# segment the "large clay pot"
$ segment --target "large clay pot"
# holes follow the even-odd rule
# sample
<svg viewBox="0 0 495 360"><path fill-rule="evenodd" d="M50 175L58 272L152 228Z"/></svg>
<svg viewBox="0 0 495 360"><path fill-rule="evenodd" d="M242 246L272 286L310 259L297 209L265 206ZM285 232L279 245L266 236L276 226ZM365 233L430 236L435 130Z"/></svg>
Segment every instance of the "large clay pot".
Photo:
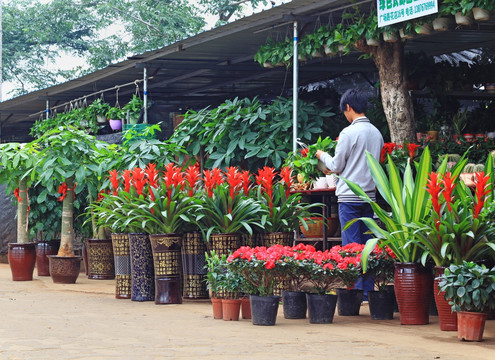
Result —
<svg viewBox="0 0 495 360"><path fill-rule="evenodd" d="M308 312L309 322L313 324L328 324L333 322L336 306L338 299L337 295L324 294L326 295L310 294L306 294L308 308Z"/></svg>
<svg viewBox="0 0 495 360"><path fill-rule="evenodd" d="M130 254L128 233L112 233L111 236L114 256L116 285L115 292L115 297L118 299L131 299L131 275Z"/></svg>
<svg viewBox="0 0 495 360"><path fill-rule="evenodd" d="M155 285L155 304L182 304L182 299L181 279L182 275L181 253L182 234L150 234L151 249L153 254Z"/></svg>
<svg viewBox="0 0 495 360"><path fill-rule="evenodd" d="M262 296L250 295L250 299L252 320L253 325L274 326L276 322L277 315L279 304L280 296Z"/></svg>
<svg viewBox="0 0 495 360"><path fill-rule="evenodd" d="M129 236L130 259L131 267L131 301L150 301L154 300L155 296L154 268L153 263L153 257L148 234L140 233L130 233Z"/></svg>
<svg viewBox="0 0 495 360"><path fill-rule="evenodd" d="M445 267L439 267L435 266L435 275L433 291L434 297L439 318L440 330L445 331L457 331L457 313L452 311L452 309L447 300L444 299L445 292L438 289L438 285L440 281L438 278L440 276L444 273Z"/></svg>
<svg viewBox="0 0 495 360"><path fill-rule="evenodd" d="M182 294L183 298L196 299L208 299L208 292L205 279L207 271L205 268L205 252L207 251L206 244L202 237L200 232L190 232L184 234L182 241L183 290Z"/></svg>
<svg viewBox="0 0 495 360"><path fill-rule="evenodd" d="M82 256L66 257L59 256L53 255L49 255L49 265L50 275L54 283L69 284L74 284L76 281L79 275Z"/></svg>
<svg viewBox="0 0 495 360"><path fill-rule="evenodd" d="M60 244L60 240L40 241L42 240L36 242L36 264L37 272L38 276L50 276L49 267L49 261L46 255L57 255Z"/></svg>
<svg viewBox="0 0 495 360"><path fill-rule="evenodd" d="M86 239L85 241L88 263L88 279L98 279L102 280L115 278L115 270L113 248L111 239Z"/></svg>
<svg viewBox="0 0 495 360"><path fill-rule="evenodd" d="M482 341L487 313L472 312L462 311L457 313L458 321L458 338L462 340L471 341Z"/></svg>
<svg viewBox="0 0 495 360"><path fill-rule="evenodd" d="M401 324L406 325L423 325L429 323L429 309L433 284L433 279L430 271L418 263L395 263L394 286L399 309Z"/></svg>
<svg viewBox="0 0 495 360"><path fill-rule="evenodd" d="M33 241L33 243L8 243L8 259L10 266L12 274L12 281L31 281L33 278L33 273L36 260L36 245Z"/></svg>

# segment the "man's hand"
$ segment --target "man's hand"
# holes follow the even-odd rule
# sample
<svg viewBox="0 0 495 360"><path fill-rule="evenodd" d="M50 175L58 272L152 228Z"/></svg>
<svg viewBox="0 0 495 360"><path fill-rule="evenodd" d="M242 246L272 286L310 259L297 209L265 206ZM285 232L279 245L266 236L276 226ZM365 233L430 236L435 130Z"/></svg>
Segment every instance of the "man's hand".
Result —
<svg viewBox="0 0 495 360"><path fill-rule="evenodd" d="M321 150L317 150L316 152L316 156L319 160L321 156L324 152Z"/></svg>

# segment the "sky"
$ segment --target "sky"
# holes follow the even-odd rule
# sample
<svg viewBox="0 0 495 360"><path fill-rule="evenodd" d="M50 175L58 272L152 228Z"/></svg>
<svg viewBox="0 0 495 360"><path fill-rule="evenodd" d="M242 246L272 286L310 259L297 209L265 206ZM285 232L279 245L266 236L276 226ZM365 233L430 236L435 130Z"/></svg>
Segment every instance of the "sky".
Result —
<svg viewBox="0 0 495 360"><path fill-rule="evenodd" d="M85 62L84 58L71 56L69 53L57 59L55 63L47 63L46 66L49 69L57 69L69 70L79 66L84 66ZM15 89L15 83L3 82L2 87L2 102L12 98L12 95L8 93ZM113 26L101 33L102 38L116 33L123 32L122 28L119 26ZM211 29L215 25L217 18L210 16L204 19L207 22L206 29ZM249 16L254 12L251 6L246 6L246 10L243 16ZM276 0L272 2L277 6L283 3L289 2L289 0ZM272 7L272 4L259 9L258 12ZM199 0L189 0L190 3L198 4ZM45 2L50 0L40 0L40 2Z"/></svg>

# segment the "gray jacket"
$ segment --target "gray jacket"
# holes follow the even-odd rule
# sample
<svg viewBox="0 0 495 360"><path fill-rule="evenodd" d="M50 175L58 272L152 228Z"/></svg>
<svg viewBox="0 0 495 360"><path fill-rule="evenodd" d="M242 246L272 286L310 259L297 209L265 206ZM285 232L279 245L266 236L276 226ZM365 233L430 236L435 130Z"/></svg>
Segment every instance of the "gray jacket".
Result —
<svg viewBox="0 0 495 360"><path fill-rule="evenodd" d="M382 135L376 127L365 117L361 117L356 119L340 133L334 157L326 153L322 154L320 159L328 169L344 178L358 184L374 201L375 197L375 186L366 162L366 151L369 151L375 158L379 160L381 151L384 143ZM339 179L336 186L336 194L338 198L338 202L356 202L360 203L365 202L352 192L345 182Z"/></svg>

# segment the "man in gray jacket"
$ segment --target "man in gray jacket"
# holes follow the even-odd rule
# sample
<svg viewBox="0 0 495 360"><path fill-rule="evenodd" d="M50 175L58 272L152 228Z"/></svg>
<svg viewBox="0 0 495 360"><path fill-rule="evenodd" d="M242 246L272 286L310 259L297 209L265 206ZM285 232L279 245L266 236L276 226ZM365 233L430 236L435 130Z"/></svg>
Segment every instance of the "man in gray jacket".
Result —
<svg viewBox="0 0 495 360"><path fill-rule="evenodd" d="M374 201L376 189L366 162L366 151L370 152L378 160L384 143L381 133L364 114L368 106L368 101L366 95L358 89L349 89L341 96L340 109L350 123L339 135L334 157L325 152L318 150L316 155L332 173L336 174L359 185ZM336 187L336 194L339 205L339 217L342 228L350 220L361 217L373 217L373 211L370 205L353 193L344 181L338 180ZM342 246L353 242L363 244L372 236L364 233L369 230L360 220L348 229L342 232ZM373 284L361 284L357 282L356 287L366 290L373 290Z"/></svg>

